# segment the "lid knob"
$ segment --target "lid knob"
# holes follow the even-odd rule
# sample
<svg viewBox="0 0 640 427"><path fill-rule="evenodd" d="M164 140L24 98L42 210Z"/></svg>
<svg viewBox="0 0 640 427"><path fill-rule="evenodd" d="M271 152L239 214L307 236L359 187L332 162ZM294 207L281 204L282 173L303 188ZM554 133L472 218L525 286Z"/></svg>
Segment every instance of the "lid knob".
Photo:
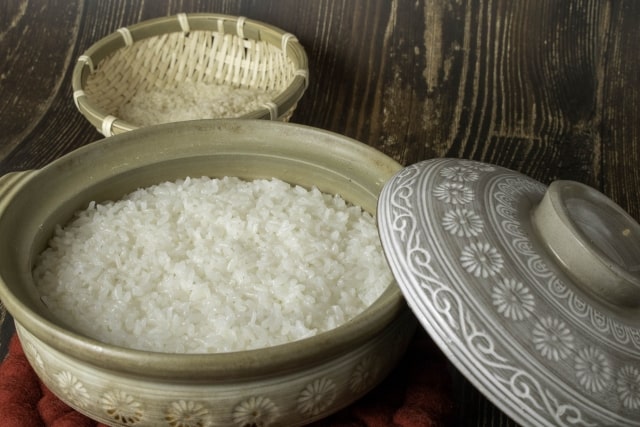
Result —
<svg viewBox="0 0 640 427"><path fill-rule="evenodd" d="M555 181L550 185L541 202L533 211L532 222L542 241L564 271L586 290L606 301L618 306L633 307L640 307L640 225L618 205L598 191L581 183L570 181Z"/></svg>

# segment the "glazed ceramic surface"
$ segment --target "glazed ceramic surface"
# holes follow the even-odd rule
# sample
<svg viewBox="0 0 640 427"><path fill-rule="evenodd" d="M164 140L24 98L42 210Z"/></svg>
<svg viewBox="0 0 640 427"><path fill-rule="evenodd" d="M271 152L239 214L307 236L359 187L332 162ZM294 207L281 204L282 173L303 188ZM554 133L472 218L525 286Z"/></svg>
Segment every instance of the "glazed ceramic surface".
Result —
<svg viewBox="0 0 640 427"><path fill-rule="evenodd" d="M84 208L91 201L114 199L137 188L186 176L236 176L247 179L275 177L304 186L316 186L322 191L340 194L347 200L373 213L381 186L401 167L393 160L363 144L320 130L278 122L233 120L210 120L172 124L132 131L103 140L80 149L39 170L9 174L0 179L0 297L13 317L27 357L46 385L65 402L93 418L109 425L169 426L176 427L220 425L238 426L301 425L325 416L353 402L380 382L400 358L417 324L394 283L371 307L348 323L326 333L292 343L258 350L218 354L165 354L130 350L100 343L60 324L42 303L32 281L31 270L34 257L43 250L56 224L64 224L77 209Z"/></svg>
<svg viewBox="0 0 640 427"><path fill-rule="evenodd" d="M415 164L402 170L387 183L379 199L378 217L381 236L392 270L410 305L425 328L453 362L490 399L520 424L536 426L611 426L640 425L640 227L613 202L587 186L571 182L555 182L549 187L515 172L498 167L466 160L438 159Z"/></svg>

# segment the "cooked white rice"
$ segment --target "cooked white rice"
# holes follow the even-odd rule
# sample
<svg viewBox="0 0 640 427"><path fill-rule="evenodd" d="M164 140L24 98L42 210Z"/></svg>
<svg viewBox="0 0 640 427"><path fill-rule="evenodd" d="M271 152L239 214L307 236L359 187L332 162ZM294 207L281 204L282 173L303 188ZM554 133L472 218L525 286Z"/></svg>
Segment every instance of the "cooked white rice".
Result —
<svg viewBox="0 0 640 427"><path fill-rule="evenodd" d="M143 126L180 121L211 118L235 118L261 108L279 93L275 90L268 91L250 88L235 88L228 85L210 83L185 81L187 82L176 82L175 87L155 88L151 91L142 90L134 93L128 101L119 107L117 115L124 120L137 126Z"/></svg>
<svg viewBox="0 0 640 427"><path fill-rule="evenodd" d="M48 248L37 259L33 275L44 302L56 316L80 332L105 342L132 348L164 352L187 353L223 352L266 347L296 340L329 330L353 318L380 296L392 279L382 253L374 220L371 215L335 196L273 180L244 181L228 177L223 179L191 178L140 189L115 202L92 203L63 228L57 228Z"/></svg>

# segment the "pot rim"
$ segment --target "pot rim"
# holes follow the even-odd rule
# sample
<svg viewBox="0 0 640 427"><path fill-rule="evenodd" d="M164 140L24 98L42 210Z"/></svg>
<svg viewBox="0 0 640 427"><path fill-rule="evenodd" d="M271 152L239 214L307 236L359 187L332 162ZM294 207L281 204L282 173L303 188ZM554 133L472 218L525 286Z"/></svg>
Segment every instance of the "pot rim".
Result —
<svg viewBox="0 0 640 427"><path fill-rule="evenodd" d="M18 298L6 282L5 271L0 271L0 297L14 320L47 345L87 363L106 369L153 378L190 381L233 380L280 375L329 361L355 350L361 345L381 333L385 326L408 309L400 290L393 282L371 306L350 321L332 330L304 339L266 348L224 353L198 354L182 354L154 352L131 349L104 343L69 330L36 310L22 298ZM348 164L358 159L362 164L352 164L353 168L378 168L380 190L385 181L402 166L394 160L369 146L339 134L302 125L260 120L230 119L215 119L173 123L143 128L106 138L84 146L54 161L38 170L15 174L13 182L0 190L4 190L4 197L0 197L0 223L6 208L34 182L49 178L53 174L63 175L67 181L74 179L76 168L109 153L125 152L135 145L142 145L160 135L183 136L189 135L194 138L205 138L217 133L233 132L246 137L250 135L282 135L284 139L276 144L292 146L292 139L304 136L299 142L303 150L308 146L327 153L334 149L339 150L341 164ZM118 177L128 171L159 163L153 154L150 159L135 159L139 163L131 164L116 173ZM31 276L29 271L22 271L23 278ZM270 143L259 148L268 152ZM171 156L165 152L158 155Z"/></svg>

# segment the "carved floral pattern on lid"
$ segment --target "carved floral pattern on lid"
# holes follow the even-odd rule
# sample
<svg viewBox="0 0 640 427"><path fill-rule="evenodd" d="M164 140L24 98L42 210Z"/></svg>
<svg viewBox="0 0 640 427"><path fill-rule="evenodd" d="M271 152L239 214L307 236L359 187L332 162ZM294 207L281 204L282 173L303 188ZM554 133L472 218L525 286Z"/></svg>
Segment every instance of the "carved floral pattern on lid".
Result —
<svg viewBox="0 0 640 427"><path fill-rule="evenodd" d="M469 273L477 277L487 278L494 275L500 271L504 263L503 258L499 251L488 243L481 243L471 242L468 246L464 247L460 256L460 262L462 267Z"/></svg>
<svg viewBox="0 0 640 427"><path fill-rule="evenodd" d="M438 185L433 191L434 196L438 199L446 203L454 205L461 205L469 203L473 200L474 195L471 189L463 184L452 182L445 182L445 183Z"/></svg>
<svg viewBox="0 0 640 427"><path fill-rule="evenodd" d="M541 248L531 224L530 209L540 201L546 190L544 185L519 173L473 161L454 159L433 159L404 168L384 186L378 206L379 227L384 249L405 296L424 327L463 369L474 383L490 394L496 393L499 406L517 420L544 420L552 425L599 426L602 420L616 420L617 425L636 425L640 415L640 333L636 324L626 323L617 316L607 315L602 308L574 289ZM532 412L511 411L515 406Z"/></svg>
<svg viewBox="0 0 640 427"><path fill-rule="evenodd" d="M577 353L574 364L576 375L580 384L588 391L594 393L602 391L610 385L613 378L610 360L601 350L593 346L580 349Z"/></svg>
<svg viewBox="0 0 640 427"><path fill-rule="evenodd" d="M634 366L628 365L620 369L617 376L616 383L616 390L624 407L631 409L640 409L640 369Z"/></svg>
<svg viewBox="0 0 640 427"><path fill-rule="evenodd" d="M535 308L535 299L528 287L524 285L520 281L505 278L501 280L493 287L492 294L492 301L498 313L502 314L505 318L516 321L530 317Z"/></svg>
<svg viewBox="0 0 640 427"><path fill-rule="evenodd" d="M444 215L442 223L443 228L453 235L460 237L473 237L477 236L481 233L483 225L482 219L474 211L464 208L455 208L454 210L450 210Z"/></svg>
<svg viewBox="0 0 640 427"><path fill-rule="evenodd" d="M566 358L574 351L574 339L573 335L564 322L554 317L541 318L535 325L532 332L532 340L537 351L545 358L556 362Z"/></svg>

